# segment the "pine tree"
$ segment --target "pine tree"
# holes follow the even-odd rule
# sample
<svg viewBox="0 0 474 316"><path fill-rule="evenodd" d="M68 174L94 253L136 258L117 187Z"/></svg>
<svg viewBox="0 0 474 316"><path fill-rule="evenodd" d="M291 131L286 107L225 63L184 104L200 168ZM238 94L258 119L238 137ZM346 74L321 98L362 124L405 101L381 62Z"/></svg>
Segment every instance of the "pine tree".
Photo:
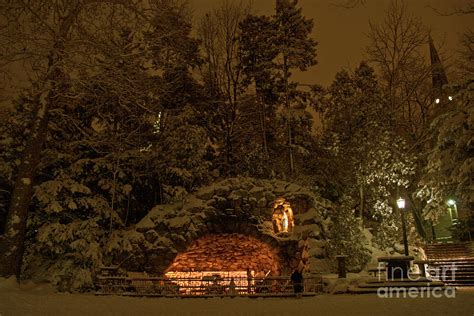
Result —
<svg viewBox="0 0 474 316"><path fill-rule="evenodd" d="M161 60L170 55L169 51L159 50L147 51L148 46L157 45L154 37L126 27L103 40L102 46L107 48L99 57L94 73L84 72L70 84L64 104L52 113L52 123L40 170L49 177L38 177L34 198L34 207L36 211L30 218L30 233L28 237L28 254L25 260L25 271L33 276L37 275L36 266L48 267L48 278L55 284L61 274L72 275L74 289L86 290L92 285L92 274L101 264L111 264L111 258L106 250L106 245L115 243L116 232L124 230L138 221L156 204L171 202L206 182L210 165L205 159L209 146L208 137L204 129L196 125L194 114L189 104L193 99L192 91L175 90L175 96L168 94L171 81L167 78L179 67L173 67L175 62L187 73L192 65L183 65L178 59L170 59L165 63L150 61ZM164 123L160 114L165 110L169 112ZM157 72L150 72L146 66L151 64Z"/></svg>
<svg viewBox="0 0 474 316"><path fill-rule="evenodd" d="M361 63L352 75L345 71L339 72L328 90L326 99L323 103L322 115L324 127L323 135L329 138L329 148L340 167L344 172L345 183L342 195L346 201L346 205L351 205L359 218L367 218L381 222L398 220L394 215L394 201L393 196L398 188L406 188L409 183L409 178L413 171L412 159L405 153L406 145L403 140L394 133L390 110L386 106L386 100L377 83L373 69L365 63Z"/></svg>
<svg viewBox="0 0 474 316"><path fill-rule="evenodd" d="M272 104L275 98L275 75L276 65L274 61L277 54L276 47L274 40L276 28L274 23L269 17L263 16L256 16L250 15L240 23L241 36L240 41L239 54L241 55L243 71L247 81L255 83L255 87L262 141L265 158L268 159L269 155L267 133L269 128L270 119L274 114L274 107Z"/></svg>
<svg viewBox="0 0 474 316"><path fill-rule="evenodd" d="M290 174L293 175L294 171L294 142L292 113L291 84L290 80L292 69L298 69L304 71L316 64L316 50L317 42L310 37L313 27L313 21L302 16L302 9L297 7L297 0L276 0L276 11L273 19L276 26L276 31L274 39L276 45L279 74L282 88L282 102L284 105L286 113L288 140Z"/></svg>
<svg viewBox="0 0 474 316"><path fill-rule="evenodd" d="M26 231L26 222L28 214L28 209L31 201L33 181L36 175L48 129L49 113L55 106L55 95L60 94L62 89L62 85L67 77L64 72L65 46L71 36L75 21L83 8L83 2L75 1L62 8L53 5L49 15L58 31L53 30L48 32L52 39L49 50L46 54L46 67L42 77L35 87L34 100L34 117L31 124L30 133L23 152L23 156L16 177L5 228L5 234L0 246L5 255L0 265L0 275L5 276L15 275L20 278ZM6 29L11 31L11 40L20 35L27 35L37 25L36 31L44 30L44 24L36 18L35 14L46 13L45 9L50 6L40 3L31 7L31 3L16 6L8 2L1 5L9 15ZM17 30L18 21L25 21L23 27ZM50 21L45 15L41 19ZM61 13L56 12L61 8Z"/></svg>
<svg viewBox="0 0 474 316"><path fill-rule="evenodd" d="M417 195L424 203L423 216L435 225L439 218L446 213L448 199L456 200L460 218L464 221L472 221L474 204L474 193L472 185L474 161L472 157L473 149L472 137L474 110L473 98L474 94L474 84L470 81L461 86L458 93L453 95L453 99L447 106L446 112L438 116L431 125L432 136L429 154L424 172L419 184Z"/></svg>
<svg viewBox="0 0 474 316"><path fill-rule="evenodd" d="M25 237L27 233L27 220L34 183L40 188L34 206L44 211L43 215L50 219L40 218L36 225L54 223L55 219L67 217L76 228L87 229L88 223L107 232L130 221L129 204L135 189L153 186L139 168L149 155L144 154L157 138L154 125L166 104L180 104L183 108L192 98L179 90L171 91L172 83L189 81L188 67L198 65L197 42L189 37L190 27L172 6L173 1L166 1L168 10L149 5L176 27L171 29L151 23L152 12L137 4L112 3L100 0L84 2L77 0L65 4L53 1L13 4L8 1L2 3L7 23L3 39L16 45L2 45L2 49L22 57L37 71L39 80L35 82L29 94L32 116L22 161L17 171L5 233L1 240L1 249L6 254L0 265L0 275L20 275ZM154 65L159 75L151 79L149 65ZM50 178L37 177L38 171L46 171ZM174 43L167 32L180 34ZM36 40L43 37L51 40L49 44ZM148 37L144 30L156 31ZM71 216L71 211L81 209ZM59 199L59 191L65 199ZM98 236L94 241L100 244ZM74 239L75 233L68 234ZM40 192L53 192L48 195ZM176 94L173 102L172 93ZM46 238L43 245L48 245Z"/></svg>

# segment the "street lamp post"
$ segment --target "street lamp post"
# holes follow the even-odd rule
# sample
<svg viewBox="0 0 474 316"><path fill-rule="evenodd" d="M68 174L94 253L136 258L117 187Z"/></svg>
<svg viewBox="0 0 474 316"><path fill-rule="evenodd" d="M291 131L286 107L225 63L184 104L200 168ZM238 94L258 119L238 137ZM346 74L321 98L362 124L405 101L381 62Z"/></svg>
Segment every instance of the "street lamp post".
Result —
<svg viewBox="0 0 474 316"><path fill-rule="evenodd" d="M453 224L454 225L458 223L458 217L457 204L455 200L451 199L450 198L447 202L447 203L449 207L450 214L451 220ZM453 211L454 209L454 213Z"/></svg>
<svg viewBox="0 0 474 316"><path fill-rule="evenodd" d="M453 199L449 199L447 202L447 203L449 207L450 215L452 224L455 225L460 225L460 223L458 215L457 202ZM469 238L469 240L472 241L471 234L470 230L467 231Z"/></svg>
<svg viewBox="0 0 474 316"><path fill-rule="evenodd" d="M404 199L400 197L397 201L397 205L400 211L402 222L403 240L404 244L404 248L405 256L409 256L408 242L406 228L405 212L404 211L405 205L405 201Z"/></svg>

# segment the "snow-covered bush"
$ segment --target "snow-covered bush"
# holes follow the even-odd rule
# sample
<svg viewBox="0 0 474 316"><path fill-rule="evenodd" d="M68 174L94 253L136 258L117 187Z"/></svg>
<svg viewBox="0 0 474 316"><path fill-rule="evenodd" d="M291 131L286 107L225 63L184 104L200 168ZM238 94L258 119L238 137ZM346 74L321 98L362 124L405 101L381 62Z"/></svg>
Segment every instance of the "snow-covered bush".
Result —
<svg viewBox="0 0 474 316"><path fill-rule="evenodd" d="M370 252L365 246L367 243L363 232L361 219L355 217L354 210L350 209L351 200L346 197L331 218L333 224L330 231L330 236L328 244L328 252L331 258L337 255L349 255L346 259L346 263L348 271L353 272L358 272L362 270L370 260Z"/></svg>

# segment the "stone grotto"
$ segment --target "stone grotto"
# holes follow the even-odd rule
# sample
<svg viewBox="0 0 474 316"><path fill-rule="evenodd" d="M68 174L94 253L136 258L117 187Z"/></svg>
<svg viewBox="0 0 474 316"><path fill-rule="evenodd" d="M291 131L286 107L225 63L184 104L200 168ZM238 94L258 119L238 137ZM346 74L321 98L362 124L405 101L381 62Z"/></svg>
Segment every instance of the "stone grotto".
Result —
<svg viewBox="0 0 474 316"><path fill-rule="evenodd" d="M116 232L106 248L113 265L123 261L123 267L129 271L142 271L156 275L179 276L207 275L217 273L229 276L244 276L250 271L254 274L287 275L297 268L307 274L329 272L331 266L326 251L327 238L331 223L329 216L333 204L301 186L277 180L265 180L249 178L230 178L187 195L184 199L174 204L157 206L133 228Z"/></svg>

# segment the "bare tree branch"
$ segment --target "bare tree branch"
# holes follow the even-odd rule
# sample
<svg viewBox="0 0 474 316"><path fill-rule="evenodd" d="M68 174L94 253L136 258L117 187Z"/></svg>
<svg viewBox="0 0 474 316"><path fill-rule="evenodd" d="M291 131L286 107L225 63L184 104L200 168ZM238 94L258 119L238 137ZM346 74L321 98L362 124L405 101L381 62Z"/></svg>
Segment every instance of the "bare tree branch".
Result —
<svg viewBox="0 0 474 316"><path fill-rule="evenodd" d="M474 3L469 3L471 4L467 4L464 6L455 6L452 10L448 11L439 10L439 9L434 7L431 5L427 5L426 7L431 9L436 13L441 16L459 16L473 14L474 12Z"/></svg>
<svg viewBox="0 0 474 316"><path fill-rule="evenodd" d="M342 0L335 2L331 3L332 7L333 6L339 7L347 9L351 9L362 6L365 6L366 2L366 0Z"/></svg>

